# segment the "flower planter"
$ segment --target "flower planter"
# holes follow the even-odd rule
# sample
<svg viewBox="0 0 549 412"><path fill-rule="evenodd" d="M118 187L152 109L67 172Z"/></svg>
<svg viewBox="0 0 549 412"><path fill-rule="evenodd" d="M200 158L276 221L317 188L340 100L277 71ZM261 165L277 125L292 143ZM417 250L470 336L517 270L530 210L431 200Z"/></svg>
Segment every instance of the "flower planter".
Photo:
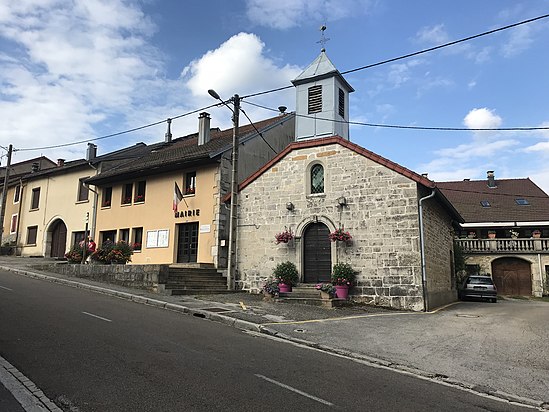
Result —
<svg viewBox="0 0 549 412"><path fill-rule="evenodd" d="M292 291L292 286L288 284L283 283L279 283L278 285L279 287L279 291L282 293L288 293Z"/></svg>
<svg viewBox="0 0 549 412"><path fill-rule="evenodd" d="M336 291L336 297L340 299L348 299L349 290L349 286L347 285L335 285Z"/></svg>
<svg viewBox="0 0 549 412"><path fill-rule="evenodd" d="M490 239L494 239L496 238L496 234L494 233L488 233L488 238Z"/></svg>
<svg viewBox="0 0 549 412"><path fill-rule="evenodd" d="M330 294L328 292L320 291L320 293L321 299L326 300L330 300L331 298Z"/></svg>

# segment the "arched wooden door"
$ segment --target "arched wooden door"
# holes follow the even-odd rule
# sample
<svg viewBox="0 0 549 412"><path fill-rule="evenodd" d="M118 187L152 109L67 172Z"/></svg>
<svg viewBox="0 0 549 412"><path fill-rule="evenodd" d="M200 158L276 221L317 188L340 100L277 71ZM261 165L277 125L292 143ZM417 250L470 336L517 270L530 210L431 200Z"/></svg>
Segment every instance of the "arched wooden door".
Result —
<svg viewBox="0 0 549 412"><path fill-rule="evenodd" d="M501 258L492 262L492 270L493 278L497 288L498 294L505 295L530 296L532 292L531 267L530 263L520 259L514 258Z"/></svg>
<svg viewBox="0 0 549 412"><path fill-rule="evenodd" d="M57 220L53 225L51 229L52 236L51 240L51 244L50 257L56 257L60 258L64 257L66 250L66 244L67 228L62 220Z"/></svg>
<svg viewBox="0 0 549 412"><path fill-rule="evenodd" d="M331 277L332 262L331 261L331 242L328 237L330 232L328 227L322 223L312 223L306 227L302 237L303 238L304 266L304 283L308 283L329 282Z"/></svg>

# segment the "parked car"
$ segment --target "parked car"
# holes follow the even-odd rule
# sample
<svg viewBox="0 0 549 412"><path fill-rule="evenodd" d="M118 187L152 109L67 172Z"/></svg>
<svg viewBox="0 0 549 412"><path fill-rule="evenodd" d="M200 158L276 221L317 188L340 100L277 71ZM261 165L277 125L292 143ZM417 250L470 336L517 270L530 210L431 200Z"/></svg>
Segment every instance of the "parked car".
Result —
<svg viewBox="0 0 549 412"><path fill-rule="evenodd" d="M474 275L469 275L465 279L458 289L458 297L462 300L469 298L480 298L487 299L493 303L497 303L497 289L492 278L490 276Z"/></svg>

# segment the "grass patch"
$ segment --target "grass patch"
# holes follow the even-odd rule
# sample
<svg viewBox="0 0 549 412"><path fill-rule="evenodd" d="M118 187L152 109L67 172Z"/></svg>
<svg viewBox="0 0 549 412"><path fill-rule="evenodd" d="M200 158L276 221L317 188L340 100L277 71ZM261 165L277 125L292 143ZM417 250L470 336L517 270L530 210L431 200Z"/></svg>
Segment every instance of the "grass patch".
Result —
<svg viewBox="0 0 549 412"><path fill-rule="evenodd" d="M545 296L541 297L532 297L532 299L538 301L549 302L549 296Z"/></svg>

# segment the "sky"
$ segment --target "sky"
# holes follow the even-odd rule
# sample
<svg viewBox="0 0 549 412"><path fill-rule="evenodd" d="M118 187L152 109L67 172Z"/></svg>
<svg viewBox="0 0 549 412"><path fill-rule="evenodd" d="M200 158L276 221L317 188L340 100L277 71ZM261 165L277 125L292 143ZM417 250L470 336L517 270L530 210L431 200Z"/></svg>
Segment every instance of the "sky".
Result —
<svg viewBox="0 0 549 412"><path fill-rule="evenodd" d="M6 147L14 145L13 163L44 155L53 160L84 158L88 140L159 122L156 126L96 141L99 155L140 142L150 143L164 140L167 118L174 118L171 129L175 137L197 132L198 113L182 116L216 103L206 90L214 88L223 99L290 86L292 82L320 53L321 25L326 25L326 53L340 73L549 13L549 0L275 0L4 0L0 2L0 163L6 165ZM549 194L549 130L523 131L471 131L480 128L549 127L549 17L465 43L344 75L356 91L350 95L350 121L388 125L463 128L459 131L410 130L351 125L350 140L435 181L485 179L487 170L494 170L497 178L530 178ZM295 110L295 88L244 99L241 106L254 122L273 116L277 113L247 103L274 108L283 105ZM231 128L231 114L226 107L206 109L212 116L212 127ZM48 147L71 143L75 145L47 149Z"/></svg>

